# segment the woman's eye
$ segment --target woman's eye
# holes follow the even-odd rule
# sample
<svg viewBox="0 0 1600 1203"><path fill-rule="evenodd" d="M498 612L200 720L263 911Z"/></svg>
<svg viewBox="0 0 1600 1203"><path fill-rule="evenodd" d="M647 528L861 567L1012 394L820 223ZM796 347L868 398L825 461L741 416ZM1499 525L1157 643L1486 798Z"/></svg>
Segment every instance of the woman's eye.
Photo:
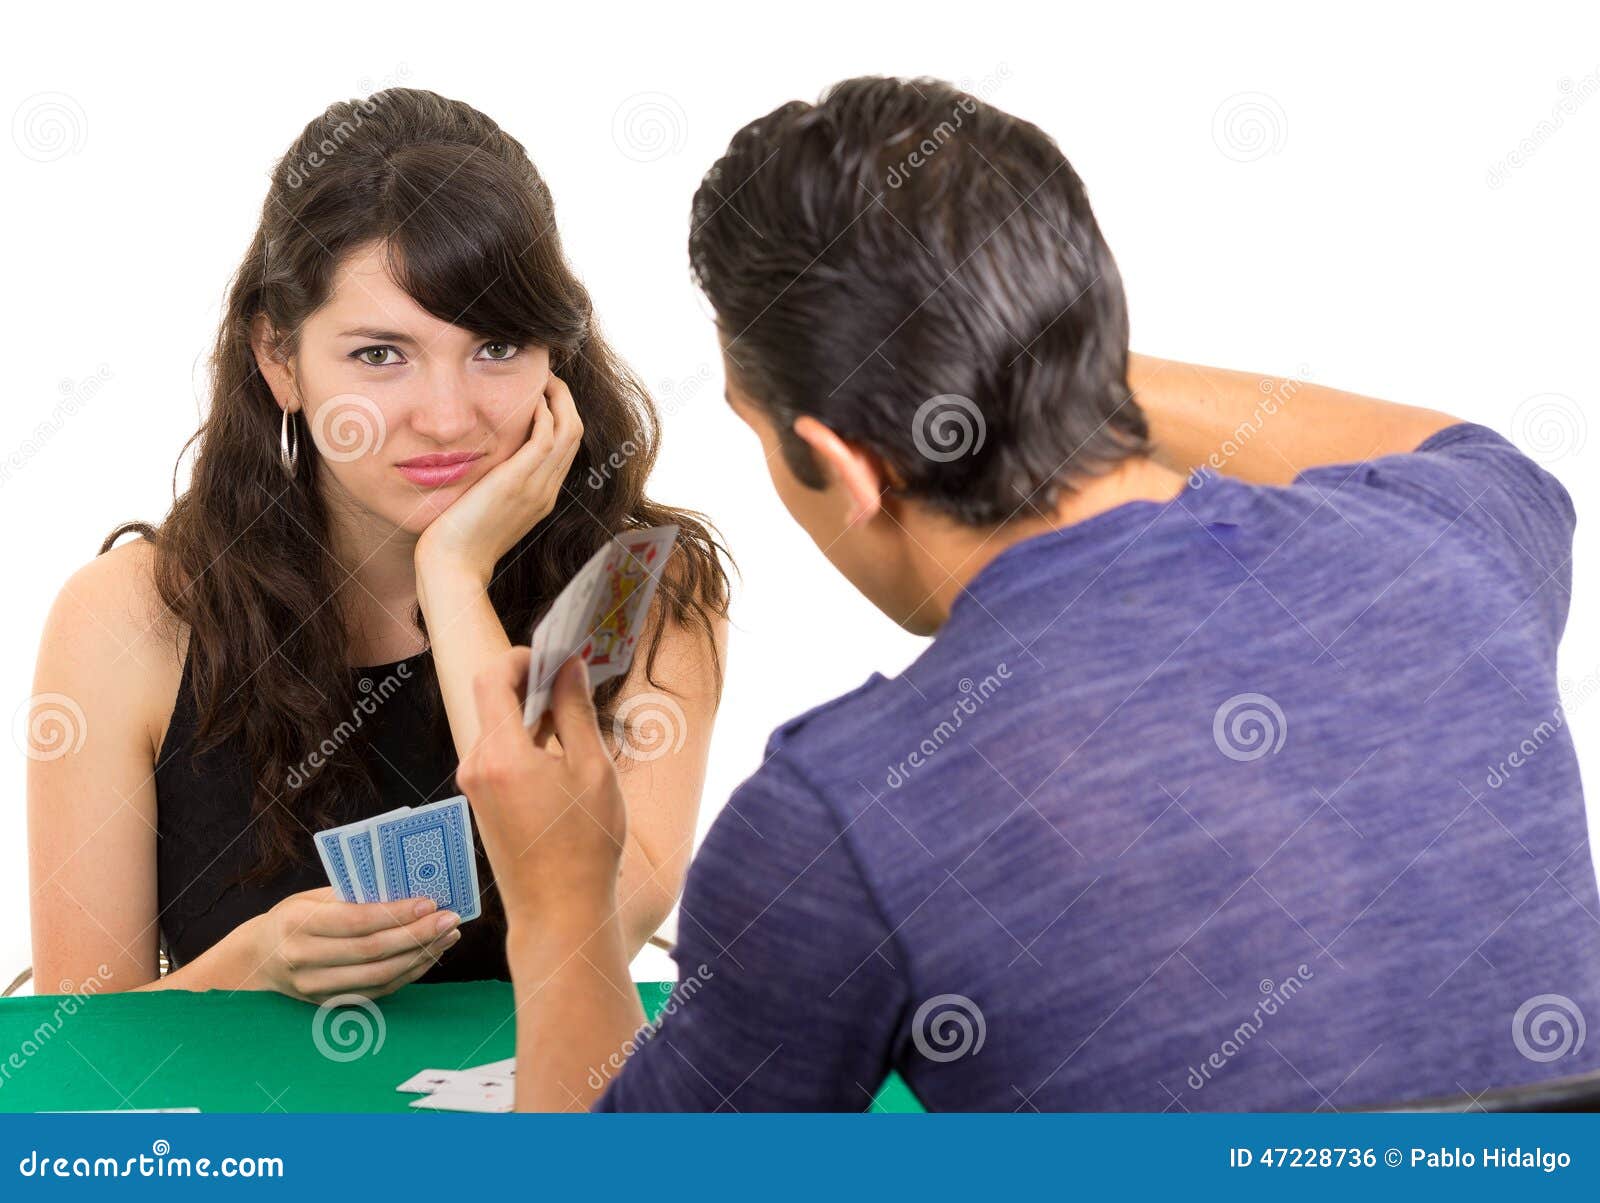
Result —
<svg viewBox="0 0 1600 1203"><path fill-rule="evenodd" d="M363 348L353 353L353 357L357 358L362 362L371 366L387 366L400 362L397 349L391 346L380 345ZM396 356L391 360L390 356Z"/></svg>
<svg viewBox="0 0 1600 1203"><path fill-rule="evenodd" d="M494 340L484 344L481 349L486 359L503 361L515 357L519 349L515 344L501 340Z"/></svg>

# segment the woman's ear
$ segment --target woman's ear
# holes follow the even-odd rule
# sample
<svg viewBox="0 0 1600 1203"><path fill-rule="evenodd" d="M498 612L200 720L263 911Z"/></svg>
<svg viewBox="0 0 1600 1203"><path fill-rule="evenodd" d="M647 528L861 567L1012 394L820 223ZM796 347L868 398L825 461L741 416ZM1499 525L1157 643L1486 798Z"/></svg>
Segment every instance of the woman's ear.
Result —
<svg viewBox="0 0 1600 1203"><path fill-rule="evenodd" d="M292 368L280 352L280 343L269 319L263 314L258 314L251 323L251 348L257 366L280 407L293 414L299 407L298 392L294 383Z"/></svg>
<svg viewBox="0 0 1600 1203"><path fill-rule="evenodd" d="M899 485L896 475L874 452L842 439L823 423L810 416L801 416L794 421L794 434L806 443L829 482L838 485L848 499L847 525L854 525L868 520L880 512L883 493Z"/></svg>

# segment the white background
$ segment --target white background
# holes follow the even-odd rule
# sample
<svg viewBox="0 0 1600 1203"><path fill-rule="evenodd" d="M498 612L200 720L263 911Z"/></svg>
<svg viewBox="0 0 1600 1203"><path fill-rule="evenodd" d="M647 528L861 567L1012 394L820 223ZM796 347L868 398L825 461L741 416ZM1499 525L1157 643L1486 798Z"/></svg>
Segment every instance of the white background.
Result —
<svg viewBox="0 0 1600 1203"><path fill-rule="evenodd" d="M1590 619L1600 600L1600 424L1585 420L1600 393L1595 368L1600 106L1600 17L1579 7L1521 5L1477 16L1457 4L1416 10L1348 2L1313 13L1261 6L1012 5L917 5L890 12L859 3L684 10L464 5L204 7L186 15L25 5L11 12L0 58L0 112L14 120L0 148L5 280L0 306L6 394L0 412L0 502L5 534L0 710L8 720L29 698L37 639L52 597L117 521L164 515L178 448L197 425L204 363L227 280L252 234L272 162L322 107L393 84L428 88L475 104L523 142L554 191L564 241L615 344L662 397L667 435L653 494L712 515L741 563L730 672L701 825L758 762L768 731L785 718L909 661L921 647L853 593L778 507L754 442L725 408L712 328L687 276L687 206L700 177L742 123L842 77L863 73L943 75L1052 132L1084 179L1131 296L1134 347L1147 353L1288 374L1448 411L1499 428L1542 456L1574 495L1581 516L1572 611L1561 663L1586 780L1600 782L1600 627ZM23 751L0 739L0 982L28 961Z"/></svg>

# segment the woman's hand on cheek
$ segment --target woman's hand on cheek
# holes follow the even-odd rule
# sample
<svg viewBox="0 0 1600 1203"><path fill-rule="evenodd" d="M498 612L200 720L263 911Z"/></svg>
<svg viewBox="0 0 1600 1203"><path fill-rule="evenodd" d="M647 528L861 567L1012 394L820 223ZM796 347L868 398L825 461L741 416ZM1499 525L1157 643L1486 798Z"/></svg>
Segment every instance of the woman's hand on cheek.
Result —
<svg viewBox="0 0 1600 1203"><path fill-rule="evenodd" d="M478 741L458 770L457 781L469 799L511 926L530 920L551 924L569 916L581 924L599 922L614 912L616 883L626 834L626 812L616 768L601 738L586 669L580 658L569 658L556 677L551 711L558 752L538 745L523 724L521 692L528 675L530 649L517 646L477 677L475 689L481 731Z"/></svg>
<svg viewBox="0 0 1600 1203"><path fill-rule="evenodd" d="M552 373L543 394L537 399L528 439L512 455L471 486L425 529L418 541L415 557L419 573L464 572L487 587L495 565L526 533L553 511L580 444L583 427L567 385Z"/></svg>

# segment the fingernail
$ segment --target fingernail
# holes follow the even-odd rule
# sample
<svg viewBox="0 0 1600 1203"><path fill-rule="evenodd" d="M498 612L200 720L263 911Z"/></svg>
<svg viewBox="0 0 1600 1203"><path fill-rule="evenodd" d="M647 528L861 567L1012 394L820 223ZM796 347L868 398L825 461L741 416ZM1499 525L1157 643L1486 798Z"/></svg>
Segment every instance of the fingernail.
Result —
<svg viewBox="0 0 1600 1203"><path fill-rule="evenodd" d="M459 922L459 916L455 913L446 911L441 913L438 918L436 924L436 930L441 934L450 930Z"/></svg>
<svg viewBox="0 0 1600 1203"><path fill-rule="evenodd" d="M418 901L414 909L415 916L419 918L426 915L435 909L436 903L430 898L425 898Z"/></svg>

